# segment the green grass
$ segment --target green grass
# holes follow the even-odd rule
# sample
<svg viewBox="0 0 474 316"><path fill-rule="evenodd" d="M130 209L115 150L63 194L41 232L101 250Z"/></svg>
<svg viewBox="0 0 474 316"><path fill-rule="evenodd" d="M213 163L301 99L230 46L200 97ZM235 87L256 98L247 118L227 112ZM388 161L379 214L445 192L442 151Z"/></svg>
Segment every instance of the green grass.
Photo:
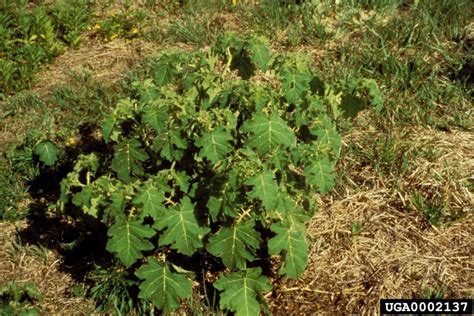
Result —
<svg viewBox="0 0 474 316"><path fill-rule="evenodd" d="M0 156L0 218L11 220L21 219L28 215L28 211L23 208L16 207L17 203L28 199L31 184L45 169L40 166L38 159L34 152L35 147L40 141L51 140L64 152L64 145L68 139L86 137L84 130L89 126L93 129L97 128L104 112L111 108L119 99L131 94L132 83L137 77L142 75L140 71L130 72L126 79L111 85L106 85L102 82L95 80L89 72L70 73L65 83L54 86L44 95L33 92L25 91L17 94L3 104L5 128L14 131L15 140L3 145L0 144L2 154Z"/></svg>
<svg viewBox="0 0 474 316"><path fill-rule="evenodd" d="M388 22L374 14L360 32L362 37L356 48L349 41L343 49L346 53L347 59L337 65L344 71L351 69L351 76L358 76L374 78L387 88L386 95L387 102L386 113L395 124L413 125L419 123L441 128L446 126L467 128L470 123L465 117L470 108L469 96L470 90L463 78L456 78L455 73L472 53L472 48L466 48L463 39L464 29L471 19L468 1L440 1L434 2L427 1L418 3L416 8L399 8L395 11L390 7L381 9L381 14L386 16Z"/></svg>

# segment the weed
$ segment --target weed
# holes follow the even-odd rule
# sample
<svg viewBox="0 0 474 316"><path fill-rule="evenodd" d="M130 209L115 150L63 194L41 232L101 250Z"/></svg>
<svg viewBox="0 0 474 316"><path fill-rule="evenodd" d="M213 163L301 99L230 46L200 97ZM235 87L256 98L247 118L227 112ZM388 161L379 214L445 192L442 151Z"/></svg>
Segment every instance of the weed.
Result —
<svg viewBox="0 0 474 316"><path fill-rule="evenodd" d="M124 10L117 13L113 13L112 15L99 20L93 28L96 32L96 33L101 35L106 41L110 41L119 38L133 39L139 37L142 32L142 25L146 16L145 12L141 10L137 10L133 11Z"/></svg>
<svg viewBox="0 0 474 316"><path fill-rule="evenodd" d="M100 313L105 313L113 311L119 314L127 314L132 311L136 311L140 314L144 313L148 314L153 311L149 304L139 304L134 300L135 294L130 292L131 287L136 287L136 283L130 279L128 272L122 271L118 268L102 269L98 267L89 275L89 279L96 285L90 290L89 296L97 302L96 311Z"/></svg>
<svg viewBox="0 0 474 316"><path fill-rule="evenodd" d="M441 286L435 287L427 287L421 290L421 298L424 299L444 299L448 293L450 289L444 284L439 285Z"/></svg>
<svg viewBox="0 0 474 316"><path fill-rule="evenodd" d="M425 215L425 216L431 224L436 226L440 224L445 214L447 207L446 203L441 199L436 199L433 201L425 197L419 193L415 193L412 197L410 201L412 204L414 209Z"/></svg>
<svg viewBox="0 0 474 316"><path fill-rule="evenodd" d="M0 93L4 96L29 86L34 75L40 68L42 64L49 62L55 57L62 53L64 46L63 41L77 47L80 41L80 32L86 28L90 13L86 7L86 1L78 0L65 2L60 1L50 5L44 4L38 4L29 9L27 1L7 1L2 6L0 17L0 56Z"/></svg>
<svg viewBox="0 0 474 316"><path fill-rule="evenodd" d="M226 16L231 15L239 21L237 32L245 34L265 35L272 39L272 48L295 50L303 47L318 50L314 61L318 68L315 72L327 86L337 87L334 100L340 97L343 114L354 120L368 106L362 100L371 95L366 91L352 91L350 86L361 78L372 77L383 87L385 104L381 115L369 117L365 125L353 125L339 117L337 122L348 134L353 127L361 131L370 126L375 131L364 134L365 140L359 144L349 143L344 155L346 160L356 162L346 168L352 168L356 165L374 170L378 179L361 179L359 183L375 185L379 179L389 186L391 196L397 195L410 171L417 167L417 157L435 161L440 156L429 147L422 148L407 136L426 126L445 131L459 128L469 130L473 127L472 47L465 27L472 19L472 1L431 1L347 0L333 2L309 1L261 1L230 6L230 1L145 1L145 10L128 0L120 5L103 2L92 5L90 1L78 0L73 2L59 1L49 4L39 3L27 8L29 1L7 1L9 8L0 12L0 98L6 98L11 94L30 85L35 72L63 51L66 46L78 47L90 33L103 41L110 41L116 38L153 40L162 43L185 42L201 47L210 45L226 26ZM118 101L130 97L141 104L170 91L160 86L155 91L148 81L165 82L168 76L155 76L157 64L145 62L122 82L110 86L95 80L89 72L70 73L66 83L56 86L43 96L30 92L20 93L2 104L3 117L0 123L15 131L9 148L3 148L0 163L0 218L13 220L26 216L16 208L18 201L38 197L28 190L31 180L59 165L46 166L47 158L42 156L35 145L49 141L68 154L65 159L74 160L81 154L109 148L92 136L103 113L114 115ZM98 269L91 274L92 290L86 292L98 302L98 311L124 313L135 311L142 313L154 312L151 303L137 300L140 280L127 269L117 266ZM431 224L441 226L460 217L450 213L450 200L440 191L431 192L415 183L416 189L408 188L408 208L424 215ZM188 304L195 310L215 311L219 307L218 290L203 278L204 297L193 298ZM230 72L247 73L247 79L261 72L251 67L252 50L238 50L237 62L231 63ZM214 79L205 77L202 89L188 94L198 93L200 102L209 101L216 88ZM95 203L103 202L98 195L88 205L86 192L72 201L91 211ZM119 127L126 137L135 134L129 123L143 116L134 113ZM444 287L426 289L425 297L442 297L445 293ZM351 235L356 236L364 230L362 223L352 222ZM235 106L242 101L232 93L218 102L228 101ZM134 217L141 206L135 203L125 202L132 206L126 216ZM168 155L178 155L181 149L175 138ZM179 95L189 87L189 81L176 86ZM200 157L196 147L191 160L198 156L197 165L210 159ZM155 164L144 166L156 171L165 158L161 157ZM181 189L184 182L176 182L174 189L184 195ZM472 191L473 181L467 180L466 188ZM326 98L324 87L316 94ZM175 195L171 202L177 203L182 196ZM337 185L343 189L351 184L342 182ZM109 204L119 203L120 193ZM23 138L25 127L33 132ZM109 163L115 158L111 156L100 163ZM274 79L266 73L262 81ZM102 7L102 14L95 14L97 7ZM177 252L168 245L164 251ZM81 297L85 290L77 288L77 292ZM141 133L138 141L148 140ZM120 191L128 198L133 193ZM336 106L329 113L339 113ZM175 264L169 271L178 272ZM17 129L15 121L24 125ZM75 248L72 242L65 247ZM132 82L141 82L133 87ZM95 145L86 147L87 142Z"/></svg>
<svg viewBox="0 0 474 316"><path fill-rule="evenodd" d="M358 222L353 222L351 226L351 233L353 237L358 235L362 233L364 230L364 225L362 223Z"/></svg>
<svg viewBox="0 0 474 316"><path fill-rule="evenodd" d="M165 312L175 311L180 305L180 301L191 297L196 266L206 266L206 273L227 270L211 283L220 296L220 309L255 314L261 310L261 294L272 289L269 280L258 265L250 267L250 263L272 255L281 255L282 261L278 274L293 278L303 272L307 261L306 221L314 211L309 201L303 202L308 192L328 193L334 185L334 165L340 154L341 141L334 124L340 114L337 93L326 85L323 94L311 84L315 79L304 57L295 54L272 57L265 38L252 36L240 37L234 33L225 33L207 53L180 51L161 55L153 65L152 77L136 83L134 97L120 100L112 112L105 117L102 129L105 150L77 156L73 169L61 182L61 196L52 206L65 213L74 205L86 215L107 226L108 240L106 250L114 255L123 267L110 286L124 286L126 281L139 286L138 298ZM360 79L352 86L352 93L367 93L366 99L378 110L381 106L380 92L373 81ZM258 72L276 74L279 89L253 81ZM136 301L126 289L122 290L119 309L123 309ZM247 309L232 300L249 301ZM166 293L156 290L166 286Z"/></svg>
<svg viewBox="0 0 474 316"><path fill-rule="evenodd" d="M27 307L26 305L31 303L42 299L42 294L38 290L36 286L32 283L18 284L14 281L6 284L0 287L0 313L3 315L40 315L39 310L36 308Z"/></svg>

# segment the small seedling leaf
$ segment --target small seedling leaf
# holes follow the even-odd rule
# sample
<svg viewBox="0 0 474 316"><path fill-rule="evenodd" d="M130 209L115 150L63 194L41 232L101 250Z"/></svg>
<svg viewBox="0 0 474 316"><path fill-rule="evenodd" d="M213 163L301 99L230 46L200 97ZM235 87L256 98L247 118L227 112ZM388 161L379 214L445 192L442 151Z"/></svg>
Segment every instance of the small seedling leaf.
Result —
<svg viewBox="0 0 474 316"><path fill-rule="evenodd" d="M57 149L55 145L52 142L48 141L44 141L36 145L35 149L35 153L39 156L40 161L42 161L45 165L49 166L53 166L55 162L56 162L58 158L57 153Z"/></svg>

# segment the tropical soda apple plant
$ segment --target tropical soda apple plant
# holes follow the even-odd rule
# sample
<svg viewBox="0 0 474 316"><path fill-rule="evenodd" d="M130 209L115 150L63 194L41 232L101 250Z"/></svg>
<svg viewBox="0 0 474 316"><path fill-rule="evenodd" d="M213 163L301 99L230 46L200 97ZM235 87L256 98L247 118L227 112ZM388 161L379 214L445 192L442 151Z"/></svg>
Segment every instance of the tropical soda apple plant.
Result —
<svg viewBox="0 0 474 316"><path fill-rule="evenodd" d="M135 83L135 95L120 101L103 122L102 131L107 150L79 156L72 171L61 181L61 195L57 205L62 210L77 208L106 225L109 237L106 250L112 253L139 286L139 298L148 301L161 311L171 312L192 295L194 274L189 271L193 261L200 261L200 267L213 266L213 287L219 293L219 309L242 315L259 315L264 293L272 291L272 284L262 263L272 256L280 258L278 272L282 277L295 278L304 271L307 263L308 245L305 235L307 222L314 212L313 196L315 192L328 193L334 185L334 166L340 155L341 139L334 124L339 115L340 94L317 79L302 56L293 54L272 56L265 38L252 36L242 37L229 33L221 37L208 52L167 52L156 58L148 79ZM376 92L376 87L371 86L370 96Z"/></svg>

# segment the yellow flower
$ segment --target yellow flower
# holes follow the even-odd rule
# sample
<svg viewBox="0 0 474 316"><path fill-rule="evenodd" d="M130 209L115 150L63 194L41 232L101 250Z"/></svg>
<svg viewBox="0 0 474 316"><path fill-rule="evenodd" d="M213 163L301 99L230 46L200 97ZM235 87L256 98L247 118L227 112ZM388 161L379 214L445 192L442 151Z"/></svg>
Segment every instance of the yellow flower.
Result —
<svg viewBox="0 0 474 316"><path fill-rule="evenodd" d="M234 7L237 3L237 0L231 0L233 6L234 4Z"/></svg>
<svg viewBox="0 0 474 316"><path fill-rule="evenodd" d="M79 139L80 138L72 136L74 137L70 137L67 141L66 144L67 147L73 147L77 146L78 142L79 144Z"/></svg>

